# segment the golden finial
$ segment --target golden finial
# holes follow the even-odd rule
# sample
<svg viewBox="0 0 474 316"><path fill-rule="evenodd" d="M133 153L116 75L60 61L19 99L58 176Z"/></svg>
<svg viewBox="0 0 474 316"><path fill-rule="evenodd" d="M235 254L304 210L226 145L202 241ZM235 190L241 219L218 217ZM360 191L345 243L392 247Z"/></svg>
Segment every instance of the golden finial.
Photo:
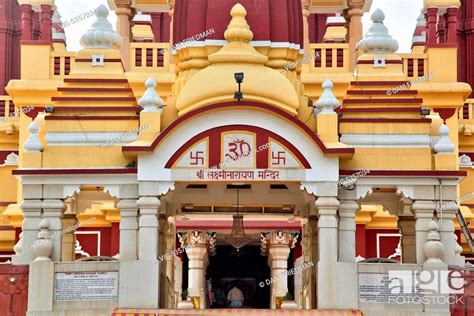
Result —
<svg viewBox="0 0 474 316"><path fill-rule="evenodd" d="M246 19L247 12L243 5L239 3L235 4L230 12L232 19L229 24L224 34L225 39L230 42L250 42L253 38L253 33L250 29L250 27L247 22Z"/></svg>

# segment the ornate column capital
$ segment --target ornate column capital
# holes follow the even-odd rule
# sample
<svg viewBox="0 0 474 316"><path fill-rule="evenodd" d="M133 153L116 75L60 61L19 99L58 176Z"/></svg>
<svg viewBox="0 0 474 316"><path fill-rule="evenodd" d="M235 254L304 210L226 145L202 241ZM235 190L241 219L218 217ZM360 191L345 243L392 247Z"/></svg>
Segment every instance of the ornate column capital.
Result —
<svg viewBox="0 0 474 316"><path fill-rule="evenodd" d="M298 232L294 233L287 231L277 230L279 231L272 231L268 233L261 233L261 255L265 256L269 254L272 248L288 248L288 250L293 249L298 241L300 235Z"/></svg>

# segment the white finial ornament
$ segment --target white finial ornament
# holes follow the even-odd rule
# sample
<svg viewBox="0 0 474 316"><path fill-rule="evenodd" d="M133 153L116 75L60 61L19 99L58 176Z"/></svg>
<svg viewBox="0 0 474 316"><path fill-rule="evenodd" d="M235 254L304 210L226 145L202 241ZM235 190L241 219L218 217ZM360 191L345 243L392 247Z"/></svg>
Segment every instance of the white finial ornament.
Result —
<svg viewBox="0 0 474 316"><path fill-rule="evenodd" d="M340 103L335 96L332 90L333 88L333 84L331 80L327 79L323 82L322 87L324 90L322 94L318 100L316 102L316 107L320 109L321 110L320 114L335 114L334 109L335 109L340 106Z"/></svg>
<svg viewBox="0 0 474 316"><path fill-rule="evenodd" d="M395 53L398 49L399 46L397 41L391 37L388 33L388 29L383 23L385 16L382 10L378 9L371 16L373 23L369 30L363 38L358 42L358 47L368 53Z"/></svg>
<svg viewBox="0 0 474 316"><path fill-rule="evenodd" d="M83 48L88 49L92 48L99 49L116 49L121 46L123 41L120 35L116 33L111 24L107 19L109 12L108 8L104 5L100 5L95 11L97 19L92 25L91 29L81 36L80 42Z"/></svg>
<svg viewBox="0 0 474 316"><path fill-rule="evenodd" d="M39 124L35 121L33 121L28 127L29 132L29 136L25 143L24 142L23 148L28 152L39 152L43 151L44 148L40 140L39 135L40 128Z"/></svg>
<svg viewBox="0 0 474 316"><path fill-rule="evenodd" d="M452 153L454 152L455 146L451 141L449 137L449 133L450 131L447 125L446 124L442 124L439 129L439 139L437 143L435 144L434 149L436 153L441 154L447 154Z"/></svg>
<svg viewBox="0 0 474 316"><path fill-rule="evenodd" d="M438 223L433 219L428 225L428 231L427 240L424 245L424 253L426 257L426 261L425 261L424 265L433 266L438 266L444 264L441 258L443 257L444 247L440 240L439 227Z"/></svg>
<svg viewBox="0 0 474 316"><path fill-rule="evenodd" d="M145 85L147 88L143 96L139 99L138 104L143 108L143 112L161 112L164 105L163 101L158 94L155 89L156 85L156 80L152 78L148 78L145 82Z"/></svg>
<svg viewBox="0 0 474 316"><path fill-rule="evenodd" d="M33 245L33 249L36 256L35 261L51 261L51 256L53 252L53 243L49 236L50 235L49 228L50 227L48 219L44 219L39 223L40 231L38 234L38 238Z"/></svg>

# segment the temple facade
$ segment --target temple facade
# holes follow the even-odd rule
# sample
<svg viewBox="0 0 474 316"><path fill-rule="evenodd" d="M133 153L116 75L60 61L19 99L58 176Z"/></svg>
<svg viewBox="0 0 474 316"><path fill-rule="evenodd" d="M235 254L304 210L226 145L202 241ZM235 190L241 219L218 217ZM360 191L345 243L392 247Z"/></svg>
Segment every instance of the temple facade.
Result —
<svg viewBox="0 0 474 316"><path fill-rule="evenodd" d="M473 1L425 0L414 30L411 53L397 53L399 46L384 23L386 13L372 7L372 0L239 0L113 0L79 16L62 18L53 0L13 0L0 7L0 43L9 43L0 49L0 85L6 95L0 97L0 162L0 315L232 315L243 311L227 307L227 292L235 286L243 293L243 307L256 315L285 315L285 310L296 310L293 315L467 315L474 312L472 276L474 213L474 102L470 98L473 71L469 25ZM81 50L74 52L67 50L65 28L88 18L95 22L80 37ZM363 35L362 16L373 11L368 32ZM116 26L109 23L110 10L118 16Z"/></svg>

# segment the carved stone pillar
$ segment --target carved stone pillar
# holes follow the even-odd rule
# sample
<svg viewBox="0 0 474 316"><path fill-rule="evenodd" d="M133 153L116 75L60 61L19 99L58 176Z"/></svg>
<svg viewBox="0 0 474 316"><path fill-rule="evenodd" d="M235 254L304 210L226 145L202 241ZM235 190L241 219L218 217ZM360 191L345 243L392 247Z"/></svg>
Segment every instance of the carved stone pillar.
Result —
<svg viewBox="0 0 474 316"><path fill-rule="evenodd" d="M78 223L77 219L75 214L68 214L63 216L62 222L62 226L67 228L62 237L62 246L61 261L75 261L75 240L76 242L75 233L76 229L67 229L68 227L75 228Z"/></svg>
<svg viewBox="0 0 474 316"><path fill-rule="evenodd" d="M132 12L129 1L125 1L121 0L120 3L116 3L118 7L114 10L117 16L117 25L116 30L118 34L122 37L123 41L122 45L120 48L124 64L125 69L128 71L130 68L130 42L132 37L131 32L130 20L132 16Z"/></svg>
<svg viewBox="0 0 474 316"><path fill-rule="evenodd" d="M447 29L446 39L446 43L453 44L457 44L458 41L457 36L457 21L458 9L454 7L451 7L447 9L446 17Z"/></svg>
<svg viewBox="0 0 474 316"><path fill-rule="evenodd" d="M303 29L304 37L303 35L304 41L304 55L307 56L310 54L310 49L309 28L309 22L308 22L310 14L309 8L310 2L310 0L302 0L301 3L302 7L303 21Z"/></svg>
<svg viewBox="0 0 474 316"><path fill-rule="evenodd" d="M356 252L356 236L355 238L356 228L355 217L360 208L359 204L353 200L341 200L338 212L339 216L339 234L338 232L339 240L339 262L355 262Z"/></svg>
<svg viewBox="0 0 474 316"><path fill-rule="evenodd" d="M337 214L337 210L340 204L336 197L320 197L316 200L315 204L318 209L319 217L318 223L319 249L319 261L332 262L337 262L338 252L338 224L336 216Z"/></svg>
<svg viewBox="0 0 474 316"><path fill-rule="evenodd" d="M158 209L161 204L160 200L154 196L141 196L138 201L137 204L140 210L139 229L139 250L138 256L139 260L157 260L158 250L158 217L157 219Z"/></svg>
<svg viewBox="0 0 474 316"><path fill-rule="evenodd" d="M53 14L52 10L51 5L47 4L42 4L41 7L41 40L46 41L50 43L52 42L52 14Z"/></svg>
<svg viewBox="0 0 474 316"><path fill-rule="evenodd" d="M13 264L28 264L34 260L36 256L33 251L33 245L37 239L39 231L39 224L41 220L42 204L41 200L36 199L29 200L25 199L21 204L21 208L23 212L24 219L22 225L22 250L21 255L13 257Z"/></svg>
<svg viewBox="0 0 474 316"><path fill-rule="evenodd" d="M120 228L120 248L119 252L121 261L137 260L137 240L138 226L137 216L138 212L137 199L122 199L117 203L117 207L119 210L121 215Z"/></svg>
<svg viewBox="0 0 474 316"><path fill-rule="evenodd" d="M291 248L293 248L299 236L294 236L288 232L280 231L273 231L266 235L264 239L266 243L265 247L268 252L268 263L271 269L271 308L273 309L277 308L277 297L284 297L288 291L288 278L287 274L288 262L288 258Z"/></svg>
<svg viewBox="0 0 474 316"><path fill-rule="evenodd" d="M62 220L63 214L66 209L66 206L63 200L57 199L53 199L49 200L44 200L42 204L43 210L43 217L48 220L50 226L49 230L51 233L50 237L53 243L53 253L51 257L54 262L58 262L61 260L62 242L62 236L65 231L63 232ZM73 228L68 226L67 230L71 230Z"/></svg>
<svg viewBox="0 0 474 316"><path fill-rule="evenodd" d="M416 235L415 237L416 229L416 222L414 217L404 216L400 216L398 220L398 226L400 230L401 235L401 239L402 257L401 259L402 263L417 263L416 256Z"/></svg>
<svg viewBox="0 0 474 316"><path fill-rule="evenodd" d="M32 6L29 4L22 4L21 6L22 18L21 16L22 22L22 30L21 35L22 35L21 39L24 40L32 40L32 13L33 15Z"/></svg>
<svg viewBox="0 0 474 316"><path fill-rule="evenodd" d="M209 236L205 231L190 231L180 236L182 247L186 247L186 251L189 260L188 269L188 293L194 302L198 299L199 309L205 308L206 301L205 296L205 265L207 261ZM194 308L198 308L196 304Z"/></svg>
<svg viewBox="0 0 474 316"><path fill-rule="evenodd" d="M456 257L457 239L455 233L455 229L453 220L458 209L458 206L454 203L449 203L447 204L443 204L443 208L442 213L438 213L438 222L440 235L440 239L444 247L443 258L442 257L443 262L449 265L456 265Z"/></svg>
<svg viewBox="0 0 474 316"><path fill-rule="evenodd" d="M363 14L363 7L364 1L353 1L349 4L349 8L347 12L348 19L349 25L348 40L349 44L350 64L351 70L355 69L355 67L357 60L357 56L356 47L358 43L361 39L363 35L363 28L361 19Z"/></svg>
<svg viewBox="0 0 474 316"><path fill-rule="evenodd" d="M434 7L431 7L427 9L426 16L425 18L427 22L426 25L427 30L426 35L426 40L427 46L438 43L437 42L437 26L436 28L437 22L437 18L438 8Z"/></svg>
<svg viewBox="0 0 474 316"><path fill-rule="evenodd" d="M173 257L174 267L174 289L179 293L177 294L181 296L182 290L182 284L183 268L183 264L182 257L180 256L175 256ZM178 300L182 300L180 296ZM177 306L173 306L174 309Z"/></svg>
<svg viewBox="0 0 474 316"><path fill-rule="evenodd" d="M423 264L425 260L424 249L424 244L425 244L428 232L428 225L431 221L436 207L434 201L424 200L417 200L413 202L412 208L416 221L415 227L416 249L416 263Z"/></svg>

